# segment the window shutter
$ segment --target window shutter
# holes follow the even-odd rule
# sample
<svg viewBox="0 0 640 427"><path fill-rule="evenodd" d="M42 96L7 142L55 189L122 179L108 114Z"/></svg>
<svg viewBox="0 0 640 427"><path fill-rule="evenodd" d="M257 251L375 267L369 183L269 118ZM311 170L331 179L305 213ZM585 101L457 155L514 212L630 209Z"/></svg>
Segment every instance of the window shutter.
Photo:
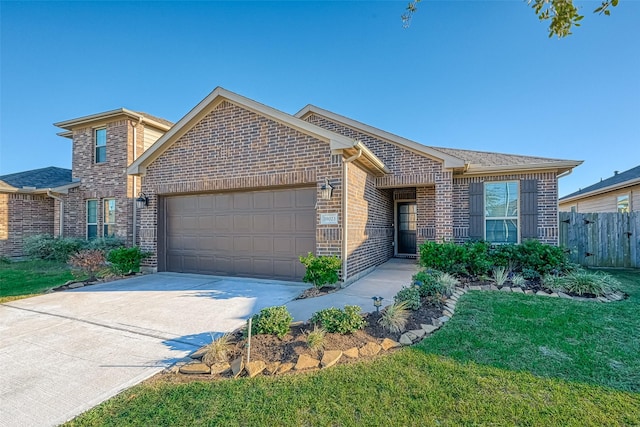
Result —
<svg viewBox="0 0 640 427"><path fill-rule="evenodd" d="M521 230L521 240L538 238L537 226L538 220L538 190L537 188L538 180L522 180L520 183L520 208Z"/></svg>
<svg viewBox="0 0 640 427"><path fill-rule="evenodd" d="M484 240L484 183L470 183L469 188L469 239L474 240Z"/></svg>

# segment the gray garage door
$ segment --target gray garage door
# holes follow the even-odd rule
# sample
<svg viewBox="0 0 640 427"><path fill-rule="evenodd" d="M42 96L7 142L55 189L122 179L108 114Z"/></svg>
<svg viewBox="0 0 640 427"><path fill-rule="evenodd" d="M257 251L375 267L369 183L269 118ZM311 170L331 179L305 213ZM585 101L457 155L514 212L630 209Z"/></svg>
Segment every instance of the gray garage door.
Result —
<svg viewBox="0 0 640 427"><path fill-rule="evenodd" d="M166 256L160 267L167 271L291 280L300 281L305 271L298 259L299 255L315 251L316 188L305 188L268 191L252 191L229 193L174 196L165 198L164 207L164 249Z"/></svg>

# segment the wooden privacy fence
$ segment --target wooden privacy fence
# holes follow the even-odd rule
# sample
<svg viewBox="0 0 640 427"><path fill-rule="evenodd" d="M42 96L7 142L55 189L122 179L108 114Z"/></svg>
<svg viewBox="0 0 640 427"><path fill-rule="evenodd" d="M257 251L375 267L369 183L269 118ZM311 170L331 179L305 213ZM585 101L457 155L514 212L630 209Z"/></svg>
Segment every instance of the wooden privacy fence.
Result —
<svg viewBox="0 0 640 427"><path fill-rule="evenodd" d="M568 250L571 261L585 266L602 267L627 267L640 268L640 212L624 213L585 213L559 212L559 244Z"/></svg>

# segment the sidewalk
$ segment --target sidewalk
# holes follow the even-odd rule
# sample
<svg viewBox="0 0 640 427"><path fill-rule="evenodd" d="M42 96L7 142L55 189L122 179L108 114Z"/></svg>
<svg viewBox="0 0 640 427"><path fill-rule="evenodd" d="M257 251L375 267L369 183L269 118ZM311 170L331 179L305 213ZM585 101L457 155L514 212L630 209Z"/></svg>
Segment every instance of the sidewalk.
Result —
<svg viewBox="0 0 640 427"><path fill-rule="evenodd" d="M353 283L349 286L330 294L318 297L291 301L285 305L296 321L307 321L317 310L333 307L342 308L346 305L357 305L361 307L363 312L374 311L372 296L380 296L384 298L382 303L383 307L394 302L393 297L402 287L410 285L412 277L418 270L417 260L393 258L378 267L369 274Z"/></svg>

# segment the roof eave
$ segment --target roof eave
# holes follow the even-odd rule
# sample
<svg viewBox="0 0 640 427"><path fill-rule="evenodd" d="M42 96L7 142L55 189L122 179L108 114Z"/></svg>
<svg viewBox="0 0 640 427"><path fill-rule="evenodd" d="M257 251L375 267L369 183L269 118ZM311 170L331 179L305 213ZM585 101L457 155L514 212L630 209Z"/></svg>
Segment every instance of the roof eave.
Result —
<svg viewBox="0 0 640 427"><path fill-rule="evenodd" d="M538 172L544 170L552 170L558 173L563 173L576 167L583 163L582 161L560 161L556 162L533 163L518 165L490 166L475 165L471 164L462 174L466 176L473 175L484 175L492 173L501 173L516 172L520 173L529 171Z"/></svg>
<svg viewBox="0 0 640 427"><path fill-rule="evenodd" d="M111 119L120 116L127 116L151 125L161 130L166 131L172 127L165 124L149 118L146 116L125 108L119 108L121 109L112 110L91 115L54 123L54 126L71 131L75 128L97 122ZM65 132L57 134L61 136L68 137Z"/></svg>

